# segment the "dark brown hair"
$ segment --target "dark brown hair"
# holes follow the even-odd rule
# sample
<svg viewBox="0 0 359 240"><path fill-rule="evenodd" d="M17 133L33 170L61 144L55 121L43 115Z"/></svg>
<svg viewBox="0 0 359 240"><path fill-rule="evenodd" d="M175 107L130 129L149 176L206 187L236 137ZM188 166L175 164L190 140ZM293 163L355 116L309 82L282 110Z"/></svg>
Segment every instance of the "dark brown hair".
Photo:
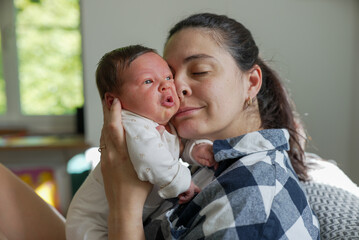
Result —
<svg viewBox="0 0 359 240"><path fill-rule="evenodd" d="M208 13L202 13L200 14L195 14L179 22L170 31L166 42L176 33L185 28L201 28L209 31L217 42L229 52L235 60L239 68L243 71L248 71L256 64L262 69L262 85L257 97L262 126L265 129L273 129L284 128L288 130L290 135L290 149L288 153L292 165L300 180L304 181L308 180L307 167L304 161L304 151L299 141L302 136L297 132L296 121L294 113L294 106L278 76L259 56L259 50L249 30L244 27L241 23L224 15L219 15Z"/></svg>
<svg viewBox="0 0 359 240"><path fill-rule="evenodd" d="M119 92L121 85L121 72L127 67L138 57L146 53L152 52L157 54L156 50L139 45L132 45L120 48L111 51L105 54L100 60L97 67L96 72L96 82L97 86L101 99L104 99L105 92Z"/></svg>

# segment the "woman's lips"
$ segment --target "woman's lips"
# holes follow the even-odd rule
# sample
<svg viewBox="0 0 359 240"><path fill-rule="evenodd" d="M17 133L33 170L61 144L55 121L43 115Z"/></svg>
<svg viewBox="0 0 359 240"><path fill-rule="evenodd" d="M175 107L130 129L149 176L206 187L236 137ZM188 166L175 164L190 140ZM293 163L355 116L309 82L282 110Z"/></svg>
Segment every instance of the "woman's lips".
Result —
<svg viewBox="0 0 359 240"><path fill-rule="evenodd" d="M185 108L180 108L175 115L175 117L181 117L190 115L195 112L203 108L201 107L183 107Z"/></svg>

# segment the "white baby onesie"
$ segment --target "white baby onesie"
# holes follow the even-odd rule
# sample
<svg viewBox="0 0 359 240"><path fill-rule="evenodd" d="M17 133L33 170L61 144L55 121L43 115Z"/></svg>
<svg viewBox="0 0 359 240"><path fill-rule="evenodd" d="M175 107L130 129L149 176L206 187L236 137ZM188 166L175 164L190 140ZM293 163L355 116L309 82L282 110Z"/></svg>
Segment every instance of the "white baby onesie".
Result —
<svg viewBox="0 0 359 240"><path fill-rule="evenodd" d="M161 135L156 128L159 124L153 121L132 112L124 110L122 110L122 120L126 134L126 139L129 155L139 179L144 181L148 181L155 185L159 186L158 194L163 198L173 198L184 192L189 188L191 180L191 175L189 169L179 162L179 139L173 126L171 128L172 134L165 130Z"/></svg>

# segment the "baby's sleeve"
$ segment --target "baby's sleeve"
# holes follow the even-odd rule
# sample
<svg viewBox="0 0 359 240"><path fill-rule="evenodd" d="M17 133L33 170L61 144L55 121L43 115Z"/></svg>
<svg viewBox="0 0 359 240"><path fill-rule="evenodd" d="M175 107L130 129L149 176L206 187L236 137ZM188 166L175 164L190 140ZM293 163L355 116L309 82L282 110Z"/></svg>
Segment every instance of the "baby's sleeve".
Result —
<svg viewBox="0 0 359 240"><path fill-rule="evenodd" d="M192 165L201 166L203 166L195 160L192 156L192 151L194 146L198 144L204 143L208 144L213 145L213 142L209 140L205 139L202 139L194 140L189 139L184 141L184 149L182 155L182 160Z"/></svg>

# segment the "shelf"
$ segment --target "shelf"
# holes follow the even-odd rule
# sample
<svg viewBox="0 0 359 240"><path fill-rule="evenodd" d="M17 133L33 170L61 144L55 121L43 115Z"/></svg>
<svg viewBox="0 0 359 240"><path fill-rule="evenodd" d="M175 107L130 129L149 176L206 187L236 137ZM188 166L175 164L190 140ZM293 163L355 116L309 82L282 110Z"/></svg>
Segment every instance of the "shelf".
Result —
<svg viewBox="0 0 359 240"><path fill-rule="evenodd" d="M54 135L50 135L48 136L12 136L0 137L0 151L25 150L39 150L62 149L81 149L86 150L91 146L85 142L83 136L75 135L66 135L62 136Z"/></svg>

